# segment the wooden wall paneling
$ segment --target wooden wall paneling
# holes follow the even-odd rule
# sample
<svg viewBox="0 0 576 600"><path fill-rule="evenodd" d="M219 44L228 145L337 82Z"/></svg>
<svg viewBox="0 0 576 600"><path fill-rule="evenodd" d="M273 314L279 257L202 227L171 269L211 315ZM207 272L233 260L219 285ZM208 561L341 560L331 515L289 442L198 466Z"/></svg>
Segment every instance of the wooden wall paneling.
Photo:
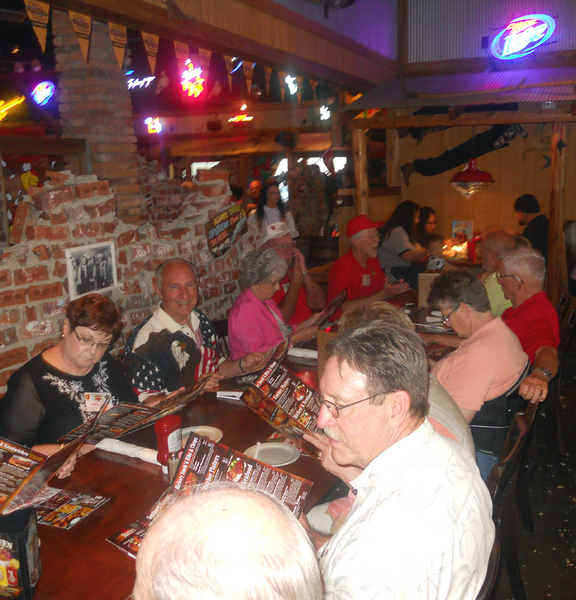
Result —
<svg viewBox="0 0 576 600"><path fill-rule="evenodd" d="M366 134L364 130L354 129L352 133L353 159L356 187L355 203L357 215L369 213L369 190L368 167L368 160Z"/></svg>
<svg viewBox="0 0 576 600"><path fill-rule="evenodd" d="M400 138L397 129L386 129L386 172L387 184L390 186L400 186L402 177L400 168L402 164L400 160Z"/></svg>
<svg viewBox="0 0 576 600"><path fill-rule="evenodd" d="M343 256L349 249L348 240L346 234L346 226L351 219L356 216L356 208L352 206L348 207L340 207L338 210L338 222L340 235L339 236L339 256Z"/></svg>

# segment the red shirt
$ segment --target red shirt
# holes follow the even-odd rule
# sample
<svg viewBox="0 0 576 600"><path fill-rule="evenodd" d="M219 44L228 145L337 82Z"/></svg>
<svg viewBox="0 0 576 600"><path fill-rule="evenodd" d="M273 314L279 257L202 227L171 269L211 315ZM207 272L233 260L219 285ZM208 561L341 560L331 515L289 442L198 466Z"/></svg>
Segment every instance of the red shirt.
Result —
<svg viewBox="0 0 576 600"><path fill-rule="evenodd" d="M502 319L518 337L524 351L528 354L530 363L534 363L536 351L543 346L557 348L560 342L560 330L558 317L555 309L543 291L531 297L516 308L509 308L501 315Z"/></svg>
<svg viewBox="0 0 576 600"><path fill-rule="evenodd" d="M294 313L287 323L290 325L298 325L313 315L313 311L309 308L306 293L305 285L303 283L298 294ZM272 299L279 306L285 297L289 288L290 283L288 274L280 282L280 288L274 295Z"/></svg>
<svg viewBox="0 0 576 600"><path fill-rule="evenodd" d="M331 301L336 295L344 289L348 290L348 300L360 299L371 295L383 289L386 279L385 275L376 257L368 257L366 267L363 267L354 256L350 249L345 255L336 260L330 271L329 276L327 298L327 303ZM341 314L341 310L334 315L337 319Z"/></svg>

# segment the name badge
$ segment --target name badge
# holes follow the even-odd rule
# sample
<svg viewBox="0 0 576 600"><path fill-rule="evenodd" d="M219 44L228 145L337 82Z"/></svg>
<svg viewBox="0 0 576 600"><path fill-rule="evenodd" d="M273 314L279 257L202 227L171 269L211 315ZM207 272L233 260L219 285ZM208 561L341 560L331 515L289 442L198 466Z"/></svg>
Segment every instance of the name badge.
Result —
<svg viewBox="0 0 576 600"><path fill-rule="evenodd" d="M111 401L111 393L85 393L85 407L88 412L98 412L104 403Z"/></svg>
<svg viewBox="0 0 576 600"><path fill-rule="evenodd" d="M367 287L369 287L371 283L371 278L370 274L363 274L362 279L362 286Z"/></svg>

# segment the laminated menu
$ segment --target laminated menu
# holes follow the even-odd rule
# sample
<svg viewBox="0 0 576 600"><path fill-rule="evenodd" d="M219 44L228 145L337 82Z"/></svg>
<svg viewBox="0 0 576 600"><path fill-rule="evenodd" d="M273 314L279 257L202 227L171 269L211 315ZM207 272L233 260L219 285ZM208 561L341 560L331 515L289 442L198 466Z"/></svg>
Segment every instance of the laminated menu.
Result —
<svg viewBox="0 0 576 600"><path fill-rule="evenodd" d="M278 432L289 438L300 451L319 459L319 450L310 443L302 438L305 433L314 434L320 430L317 425L317 417L320 410L318 400L318 392L297 377L295 373L281 363L273 361L267 367L257 380L249 386L242 396L242 400L256 413L275 428Z"/></svg>
<svg viewBox="0 0 576 600"><path fill-rule="evenodd" d="M39 525L47 525L59 528L69 529L91 514L107 502L109 498L101 496L92 496L88 494L53 488L48 488L45 492L49 497L40 504L36 506L37 520Z"/></svg>
<svg viewBox="0 0 576 600"><path fill-rule="evenodd" d="M195 399L202 391L208 380L203 378L192 386L173 396L165 399L154 408L138 404L119 404L104 413L99 419L97 425L93 427L94 419L85 423L62 437L59 441L63 443L68 443L85 434L86 430L91 429L91 434L87 437L86 442L95 445L102 440L108 438L117 438L123 435L137 431L164 417L176 412Z"/></svg>
<svg viewBox="0 0 576 600"><path fill-rule="evenodd" d="M222 481L226 481L236 484L242 488L269 493L285 504L297 517L301 514L313 486L312 482L261 462L222 444L213 442L192 433L184 450L177 470L170 488L160 499L145 518L132 523L106 540L110 542L134 558L145 533L152 521L184 492L195 493L204 485Z"/></svg>
<svg viewBox="0 0 576 600"><path fill-rule="evenodd" d="M348 294L347 289L344 289L332 299L332 300L318 315L318 320L316 323L316 327L320 328L329 322L330 317L346 302L348 298Z"/></svg>

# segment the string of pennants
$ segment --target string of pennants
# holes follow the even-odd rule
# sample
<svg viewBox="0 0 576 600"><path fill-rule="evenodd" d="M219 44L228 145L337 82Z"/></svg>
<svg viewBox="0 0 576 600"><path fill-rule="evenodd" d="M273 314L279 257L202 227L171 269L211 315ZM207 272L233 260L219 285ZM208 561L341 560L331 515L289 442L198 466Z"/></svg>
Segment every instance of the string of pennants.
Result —
<svg viewBox="0 0 576 600"><path fill-rule="evenodd" d="M43 52L45 51L50 7L49 3L36 0L24 0L27 12ZM194 50L197 54L191 56L188 44L178 41L173 41L174 45L178 67L180 73L185 72L189 59L191 64L201 68L203 72L207 73L210 65L211 51L203 49ZM73 11L68 11L84 58L88 62L92 25L92 17ZM114 52L120 69L122 69L128 41L127 27L116 23L109 22L109 31ZM148 32L141 32L147 57L152 74L154 76L159 44L159 36ZM231 88L233 73L237 67L234 59L230 57L224 57L230 86ZM253 64L244 64L243 69L248 89L250 89L253 76ZM270 81L277 74L281 81L285 80L287 73L279 73L264 66L266 81ZM302 90L302 77L294 77L298 90ZM310 82L313 89L317 82Z"/></svg>

